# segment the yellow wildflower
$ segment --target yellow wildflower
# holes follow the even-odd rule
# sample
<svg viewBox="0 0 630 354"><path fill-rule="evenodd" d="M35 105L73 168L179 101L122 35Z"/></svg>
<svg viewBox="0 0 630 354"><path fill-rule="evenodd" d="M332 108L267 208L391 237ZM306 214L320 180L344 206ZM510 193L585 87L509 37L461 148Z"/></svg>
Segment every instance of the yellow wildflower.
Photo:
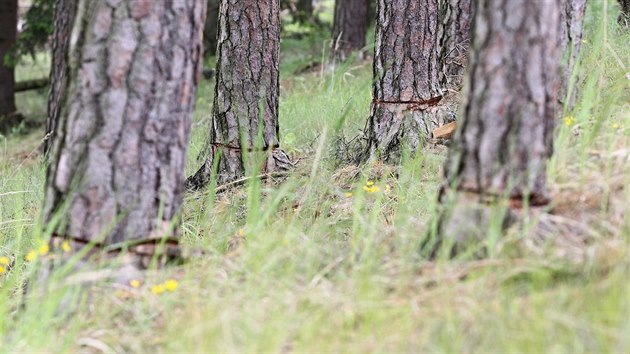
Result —
<svg viewBox="0 0 630 354"><path fill-rule="evenodd" d="M69 242L68 241L64 241L61 246L62 250L67 253L71 251L71 246Z"/></svg>
<svg viewBox="0 0 630 354"><path fill-rule="evenodd" d="M619 129L620 127L621 126L617 123L615 123L612 125L613 129Z"/></svg>
<svg viewBox="0 0 630 354"><path fill-rule="evenodd" d="M367 181L366 184L366 186L370 187L374 185L374 182L372 181Z"/></svg>
<svg viewBox="0 0 630 354"><path fill-rule="evenodd" d="M390 185L388 184L385 185L385 190L386 192L390 192L392 189Z"/></svg>
<svg viewBox="0 0 630 354"><path fill-rule="evenodd" d="M152 293L157 295L162 294L165 290L165 289L164 285L160 284L159 284L151 287L151 291Z"/></svg>
<svg viewBox="0 0 630 354"><path fill-rule="evenodd" d="M47 254L48 254L49 250L49 246L46 244L44 244L40 246L38 250L39 254L43 256Z"/></svg>
<svg viewBox="0 0 630 354"><path fill-rule="evenodd" d="M583 39L582 42L584 44L588 44L588 41L585 39Z"/></svg>
<svg viewBox="0 0 630 354"><path fill-rule="evenodd" d="M26 254L25 259L26 261L30 262L35 260L37 256L37 254L33 249Z"/></svg>
<svg viewBox="0 0 630 354"><path fill-rule="evenodd" d="M0 258L0 265L4 266L8 266L10 263L10 259L8 257L4 256L3 256L1 257Z"/></svg>
<svg viewBox="0 0 630 354"><path fill-rule="evenodd" d="M363 187L364 191L366 191L368 193L374 193L379 191L381 189L378 186L374 185L367 185Z"/></svg>
<svg viewBox="0 0 630 354"><path fill-rule="evenodd" d="M165 281L163 285L163 286L166 290L170 292L174 292L177 288L178 287L178 283L177 281L173 279L168 279L170 280Z"/></svg>
<svg viewBox="0 0 630 354"><path fill-rule="evenodd" d="M7 270L6 269L4 266L0 266L0 274L2 274L6 273Z"/></svg>
<svg viewBox="0 0 630 354"><path fill-rule="evenodd" d="M132 288L139 288L141 286L141 282L139 280L135 279L134 279L130 281L129 284Z"/></svg>
<svg viewBox="0 0 630 354"><path fill-rule="evenodd" d="M575 120L573 116L569 116L564 118L564 122L566 126L570 126L574 124Z"/></svg>
<svg viewBox="0 0 630 354"><path fill-rule="evenodd" d="M353 195L353 193L351 192L346 192L345 195L347 197L352 197Z"/></svg>
<svg viewBox="0 0 630 354"><path fill-rule="evenodd" d="M244 229L242 228L241 227L238 231L238 236L242 237L246 236L244 235L246 234Z"/></svg>

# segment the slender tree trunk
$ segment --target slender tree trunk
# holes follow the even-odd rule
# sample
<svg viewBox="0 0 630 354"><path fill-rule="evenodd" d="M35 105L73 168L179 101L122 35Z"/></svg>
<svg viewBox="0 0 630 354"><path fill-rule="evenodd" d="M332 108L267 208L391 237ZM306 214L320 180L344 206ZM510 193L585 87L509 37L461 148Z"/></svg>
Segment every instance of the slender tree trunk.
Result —
<svg viewBox="0 0 630 354"><path fill-rule="evenodd" d="M62 103L64 99L69 67L67 62L69 54L70 36L72 29L72 23L76 8L75 1L71 0L59 0L55 3L54 18L54 29L52 43L52 57L49 83L50 83L47 112L46 127L46 132L44 140L44 153L46 157L49 153L55 138L56 125L60 118Z"/></svg>
<svg viewBox="0 0 630 354"><path fill-rule="evenodd" d="M335 4L332 45L331 55L336 59L343 61L347 59L353 52L364 48L366 44L366 35L368 24L368 4L366 0L336 0Z"/></svg>
<svg viewBox="0 0 630 354"><path fill-rule="evenodd" d="M367 15L368 19L367 26L369 27L374 24L376 17L376 9L378 0L365 0L367 4Z"/></svg>
<svg viewBox="0 0 630 354"><path fill-rule="evenodd" d="M55 237L81 244L92 242L103 247L131 241L154 243L157 239L175 237L178 231L178 213L184 193L184 168L196 88L201 72L201 46L205 4L204 0L146 1L79 0L77 4L66 55L67 75L60 92L64 93L60 105L46 181L44 220L53 224Z"/></svg>
<svg viewBox="0 0 630 354"><path fill-rule="evenodd" d="M313 4L313 0L297 0L296 7L296 13L295 15L297 22L304 24L309 22L313 20L314 9Z"/></svg>
<svg viewBox="0 0 630 354"><path fill-rule="evenodd" d="M618 19L619 24L626 27L630 26L630 0L619 0L620 12Z"/></svg>
<svg viewBox="0 0 630 354"><path fill-rule="evenodd" d="M487 235L490 221L500 221L497 215L491 217L491 207L506 199L510 208L517 209L522 205L539 206L547 204L549 199L546 177L547 160L552 155L552 142L559 84L560 49L557 44L560 36L560 1L544 1L482 0L477 3L471 61L468 76L469 87L463 112L463 120L456 134L445 168L447 184L442 188L441 201L447 210L442 216L440 227L440 239L478 242Z"/></svg>
<svg viewBox="0 0 630 354"><path fill-rule="evenodd" d="M461 89L465 70L468 62L468 56L471 37L472 24L475 0L441 0L441 36L440 40L441 54L440 59L443 66L442 73L442 80L445 87L458 91Z"/></svg>
<svg viewBox="0 0 630 354"><path fill-rule="evenodd" d="M220 0L207 0L207 10L206 21L204 27L204 49L205 53L211 55L215 55L217 50L218 40L218 28L219 12L219 8Z"/></svg>
<svg viewBox="0 0 630 354"><path fill-rule="evenodd" d="M373 76L374 75L373 99L370 117L367 124L368 150L371 156L377 155L386 160L396 159L404 142L414 150L430 137L434 129L454 119L448 111L439 105L442 98L443 90L439 77L441 66L439 62L440 51L438 40L439 23L438 18L438 0L379 0L377 10L376 39Z"/></svg>
<svg viewBox="0 0 630 354"><path fill-rule="evenodd" d="M291 164L286 154L279 149L279 130L278 117L279 95L279 43L280 37L279 0L221 0L218 55L212 123L210 128L204 163L197 173L188 179L188 188L199 189L206 185L210 180L215 162L218 169L217 180L221 183L244 177L253 167L245 162L252 161L250 153L262 153L267 155L262 171L269 172L290 168Z"/></svg>
<svg viewBox="0 0 630 354"><path fill-rule="evenodd" d="M573 109L577 96L577 91L575 85L569 93L569 90L571 81L576 82L572 77L579 59L582 45L582 41L584 18L587 0L563 0L563 6L561 10L562 22L561 20L562 32L560 44L565 58L565 63L562 74L562 83L559 97L561 102L566 102L569 109Z"/></svg>
<svg viewBox="0 0 630 354"><path fill-rule="evenodd" d="M15 98L15 89L14 66L5 65L5 56L12 48L16 42L17 30L17 16L18 0L5 0L0 3L0 132L4 131L18 123L20 119L16 111Z"/></svg>

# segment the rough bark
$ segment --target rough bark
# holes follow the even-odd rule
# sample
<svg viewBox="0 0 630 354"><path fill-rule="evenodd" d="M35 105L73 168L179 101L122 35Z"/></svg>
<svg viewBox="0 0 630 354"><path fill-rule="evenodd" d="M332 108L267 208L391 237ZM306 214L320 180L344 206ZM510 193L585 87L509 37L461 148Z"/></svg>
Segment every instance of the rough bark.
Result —
<svg viewBox="0 0 630 354"><path fill-rule="evenodd" d="M450 121L454 118L448 111L439 105L443 92L439 77L441 66L439 62L440 52L438 37L439 23L438 16L439 0L379 0L377 10L376 39L373 69L374 81L371 114L367 124L368 152L371 156L378 155L382 158L388 160L398 157L403 143L407 143L414 150L430 137L433 129Z"/></svg>
<svg viewBox="0 0 630 354"><path fill-rule="evenodd" d="M252 171L253 166L245 163L252 154L261 153L266 154L266 161L262 168L262 172L270 172L289 168L291 164L286 154L279 149L279 130L278 117L279 95L279 49L280 33L279 0L221 0L220 14L219 39L216 72L216 81L212 119L203 166L187 182L189 189L200 189L210 181L215 160L218 168L217 179L221 184L242 177Z"/></svg>
<svg viewBox="0 0 630 354"><path fill-rule="evenodd" d="M332 49L331 54L333 59L344 61L355 51L363 49L366 44L366 35L368 24L368 4L366 0L336 0L335 5L332 44Z"/></svg>
<svg viewBox="0 0 630 354"><path fill-rule="evenodd" d="M441 200L448 210L441 220L441 236L448 239L467 240L473 235L483 239L487 234L491 211L488 205L494 205L495 201L507 199L509 206L516 209L526 203L531 206L545 205L549 199L546 178L547 159L552 155L552 142L559 84L560 49L557 44L560 36L560 1L543 1L482 0L477 3L470 70L467 75L468 87L462 122L456 134L445 168L447 182L441 194Z"/></svg>
<svg viewBox="0 0 630 354"><path fill-rule="evenodd" d="M440 60L443 67L441 74L442 80L445 87L458 91L462 85L465 69L468 62L468 55L470 44L475 0L441 0L440 9L441 22L440 41L441 53Z"/></svg>
<svg viewBox="0 0 630 354"><path fill-rule="evenodd" d="M207 12L206 19L204 27L204 53L211 55L215 55L217 50L218 38L218 30L219 10L220 0L207 0Z"/></svg>
<svg viewBox="0 0 630 354"><path fill-rule="evenodd" d="M50 77L49 81L51 84L49 90L46 124L46 129L44 141L44 155L48 156L56 134L56 125L60 118L60 112L65 93L65 89L67 85L66 80L68 76L68 59L70 40L70 36L76 8L76 2L72 0L58 0L55 5L54 14L54 29L52 41L52 55Z"/></svg>
<svg viewBox="0 0 630 354"><path fill-rule="evenodd" d="M575 86L569 91L571 82L576 82L576 80L572 80L573 75L580 56L582 41L584 18L587 0L563 0L563 5L561 11L562 21L560 22L562 27L562 34L560 37L560 45L564 55L564 67L562 73L562 83L559 97L561 102L566 103L569 110L573 108L577 97L577 91Z"/></svg>
<svg viewBox="0 0 630 354"><path fill-rule="evenodd" d="M19 122L15 102L15 87L14 66L5 65L4 57L16 43L17 29L17 16L18 0L5 0L0 3L0 133Z"/></svg>
<svg viewBox="0 0 630 354"><path fill-rule="evenodd" d="M630 0L619 0L620 12L620 14L618 18L618 23L623 26L626 27L630 26Z"/></svg>
<svg viewBox="0 0 630 354"><path fill-rule="evenodd" d="M43 215L46 222L54 224L54 235L78 242L93 242L108 245L137 240L144 240L175 236L178 230L177 215L184 193L184 168L196 88L201 72L201 46L205 4L203 0L154 1L80 0L77 5L66 54L67 76L59 92L63 92L47 174Z"/></svg>

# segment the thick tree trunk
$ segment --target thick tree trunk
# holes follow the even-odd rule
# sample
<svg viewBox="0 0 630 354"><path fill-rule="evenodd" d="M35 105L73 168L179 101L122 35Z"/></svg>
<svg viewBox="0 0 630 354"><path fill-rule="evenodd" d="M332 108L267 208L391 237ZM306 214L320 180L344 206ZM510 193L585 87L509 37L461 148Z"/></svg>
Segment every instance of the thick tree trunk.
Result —
<svg viewBox="0 0 630 354"><path fill-rule="evenodd" d="M366 35L368 24L368 4L366 0L336 0L335 5L332 44L332 49L331 54L333 59L344 61L355 51L363 49L366 44Z"/></svg>
<svg viewBox="0 0 630 354"><path fill-rule="evenodd" d="M619 0L620 12L618 19L619 24L626 27L630 26L630 0Z"/></svg>
<svg viewBox="0 0 630 354"><path fill-rule="evenodd" d="M263 153L267 156L262 172L270 172L289 168L291 164L286 154L279 149L279 130L278 117L279 95L279 45L280 37L279 0L221 0L219 40L213 113L204 163L194 176L190 177L187 182L189 189L200 189L210 181L214 162L218 167L217 180L222 183L243 177L253 168L245 161L253 161L245 154L252 153Z"/></svg>
<svg viewBox="0 0 630 354"><path fill-rule="evenodd" d="M559 73L560 51L558 44L560 33L560 1L480 0L478 4L468 80L469 84L462 122L456 134L445 168L447 182L441 194L441 201L447 209L441 220L441 237L450 240L478 240L487 236L491 208L487 205L495 205L498 200L507 200L509 206L516 209L525 204L532 206L545 205L549 199L546 178L547 159L552 155L552 141L559 86Z"/></svg>
<svg viewBox="0 0 630 354"><path fill-rule="evenodd" d="M80 243L92 242L106 246L132 241L146 241L175 236L178 231L177 216L184 192L184 168L196 88L201 72L201 46L205 4L204 0L148 1L79 0L77 4L66 55L67 75L59 92L63 93L47 172L44 214L44 221L54 224L54 236Z"/></svg>
<svg viewBox="0 0 630 354"><path fill-rule="evenodd" d="M444 124L454 118L439 104L442 98L443 91L439 78L441 67L439 60L440 50L438 40L439 23L438 18L438 0L379 0L377 10L376 39L373 76L374 76L373 99L370 118L367 125L368 149L371 156L377 155L386 160L397 158L404 142L414 149L431 137L433 129Z"/></svg>
<svg viewBox="0 0 630 354"><path fill-rule="evenodd" d="M6 65L4 61L5 56L12 48L16 42L17 30L17 16L18 0L5 0L0 3L0 133L19 122L19 116L16 111L15 98L15 88L14 67Z"/></svg>
<svg viewBox="0 0 630 354"><path fill-rule="evenodd" d="M560 43L565 59L565 65L562 74L562 83L559 97L561 102L565 102L570 110L573 108L577 97L577 91L574 86L569 93L569 87L581 52L584 18L587 0L563 0L563 6L561 10L562 22L561 20L562 32Z"/></svg>
<svg viewBox="0 0 630 354"><path fill-rule="evenodd" d="M65 90L67 86L68 70L69 70L68 63L70 36L72 29L72 23L76 9L75 1L71 0L59 0L55 3L54 18L54 29L52 43L52 54L51 69L49 77L50 86L49 90L46 125L46 132L44 140L44 153L47 157L54 141L56 132L56 125L60 118L61 109L65 95Z"/></svg>
<svg viewBox="0 0 630 354"><path fill-rule="evenodd" d="M442 73L442 82L447 88L459 91L462 85L465 69L468 62L468 56L471 37L472 24L475 0L441 0L440 12L441 16L441 32L440 40L441 54L440 59L443 66Z"/></svg>
<svg viewBox="0 0 630 354"><path fill-rule="evenodd" d="M219 10L220 0L207 0L207 12L206 19L204 27L204 49L205 53L211 55L215 55L217 50L218 38L218 30Z"/></svg>

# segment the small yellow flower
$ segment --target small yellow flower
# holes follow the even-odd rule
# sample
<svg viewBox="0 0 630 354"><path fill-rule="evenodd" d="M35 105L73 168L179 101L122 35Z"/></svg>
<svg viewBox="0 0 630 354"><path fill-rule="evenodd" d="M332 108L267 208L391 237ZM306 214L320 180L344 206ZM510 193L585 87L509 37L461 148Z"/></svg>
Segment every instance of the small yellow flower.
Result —
<svg viewBox="0 0 630 354"><path fill-rule="evenodd" d="M367 186L369 187L374 185L374 182L372 181L367 181L366 183L366 187Z"/></svg>
<svg viewBox="0 0 630 354"><path fill-rule="evenodd" d="M584 44L588 44L588 41L585 39L583 39L582 42Z"/></svg>
<svg viewBox="0 0 630 354"><path fill-rule="evenodd" d="M46 244L42 245L41 245L38 250L38 253L43 256L49 253L49 246Z"/></svg>
<svg viewBox="0 0 630 354"><path fill-rule="evenodd" d="M166 290L170 292L174 292L177 288L178 287L178 283L177 281L173 279L168 279L170 280L165 281L163 285L163 286Z"/></svg>
<svg viewBox="0 0 630 354"><path fill-rule="evenodd" d="M371 193L375 193L379 191L381 189L377 186L373 185L369 186L367 185L363 187L364 191L371 194Z"/></svg>
<svg viewBox="0 0 630 354"><path fill-rule="evenodd" d="M619 129L620 127L621 126L617 123L615 123L612 125L613 129Z"/></svg>
<svg viewBox="0 0 630 354"><path fill-rule="evenodd" d="M164 293L165 289L164 285L160 284L159 284L151 287L151 292L154 294L158 295Z"/></svg>
<svg viewBox="0 0 630 354"><path fill-rule="evenodd" d="M0 274L2 274L6 273L7 270L6 269L4 266L0 266Z"/></svg>
<svg viewBox="0 0 630 354"><path fill-rule="evenodd" d="M10 259L8 257L4 256L3 256L1 257L0 258L0 265L4 266L8 266L10 263Z"/></svg>
<svg viewBox="0 0 630 354"><path fill-rule="evenodd" d="M134 279L130 281L129 284L132 288L139 288L141 286L141 282L139 280L135 279Z"/></svg>
<svg viewBox="0 0 630 354"><path fill-rule="evenodd" d="M241 227L238 231L238 236L242 237L246 236L244 235L246 234L244 229L242 228Z"/></svg>
<svg viewBox="0 0 630 354"><path fill-rule="evenodd" d="M345 195L347 197L352 197L353 195L353 193L351 192L346 192Z"/></svg>
<svg viewBox="0 0 630 354"><path fill-rule="evenodd" d="M570 126L574 124L575 120L573 116L569 116L564 118L564 122L566 126Z"/></svg>
<svg viewBox="0 0 630 354"><path fill-rule="evenodd" d="M61 246L62 250L67 253L71 251L71 246L69 242L68 241L64 241Z"/></svg>
<svg viewBox="0 0 630 354"><path fill-rule="evenodd" d="M30 262L35 260L37 256L37 254L33 249L26 254L25 259L26 261Z"/></svg>
<svg viewBox="0 0 630 354"><path fill-rule="evenodd" d="M385 187L385 191L387 192L391 192L392 189L390 185L388 184L386 184Z"/></svg>

